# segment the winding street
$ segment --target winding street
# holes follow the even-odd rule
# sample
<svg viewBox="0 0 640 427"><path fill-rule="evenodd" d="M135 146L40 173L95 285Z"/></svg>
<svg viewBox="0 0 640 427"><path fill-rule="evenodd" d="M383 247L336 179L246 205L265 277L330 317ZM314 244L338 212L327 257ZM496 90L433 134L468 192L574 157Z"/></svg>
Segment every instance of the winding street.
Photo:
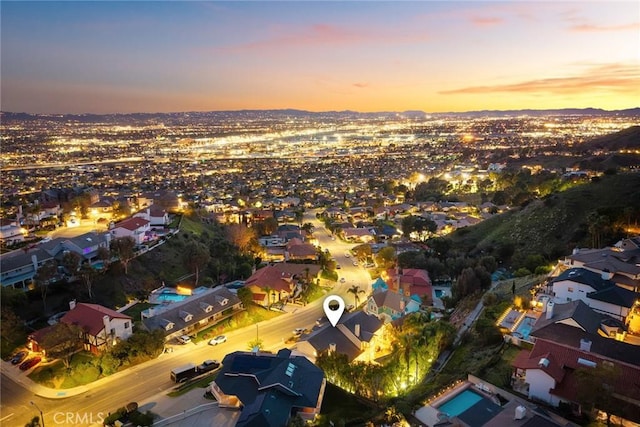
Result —
<svg viewBox="0 0 640 427"><path fill-rule="evenodd" d="M226 354L239 350L247 350L247 343L258 335L269 351L285 347L285 340L291 336L293 329L300 327L312 329L315 325L315 321L323 315L322 308L323 297L303 307L289 306L291 311L271 320L227 333L228 342L215 346L210 346L204 341L197 344L190 343L179 347L172 353L166 353L155 359L97 381L83 388L84 392L70 397L64 397L65 391L61 389L55 399L40 396L53 394L37 392L24 372L6 362L2 362L0 426L22 426L42 411L46 425L64 426L99 425L108 412L113 411L131 401L144 401L152 398L161 392L168 391L175 385L169 377L170 369L190 362L199 363L206 359L223 359ZM304 222L311 222L316 228L315 234L322 249L328 249L341 266L339 273L346 283L337 283L331 294L338 294L344 298L347 305L353 302L353 295L347 291L351 285L357 285L368 294L370 290L371 280L363 267L352 265L353 260L346 258L345 253L354 245L331 239L329 233L315 217L315 210L305 213Z"/></svg>

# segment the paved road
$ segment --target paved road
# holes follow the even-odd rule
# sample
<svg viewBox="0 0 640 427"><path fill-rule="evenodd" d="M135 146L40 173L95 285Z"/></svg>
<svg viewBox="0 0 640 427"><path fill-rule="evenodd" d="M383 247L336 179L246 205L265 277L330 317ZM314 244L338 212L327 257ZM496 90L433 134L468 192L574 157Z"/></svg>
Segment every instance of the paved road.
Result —
<svg viewBox="0 0 640 427"><path fill-rule="evenodd" d="M0 426L22 426L39 412L28 402L33 401L42 410L47 425L66 426L92 425L105 412L112 411L131 401L142 402L170 389L174 386L168 374L172 368L191 362L199 363L206 359L222 359L226 354L238 350L247 350L247 343L258 335L264 342L267 349L276 350L285 346L285 340L292 335L293 329L298 327L311 328L315 326L315 321L323 315L322 298L302 307L293 307L290 312L271 320L228 333L228 342L215 346L208 346L206 342L181 346L172 353L162 355L158 358L99 381L90 386L90 390L75 396L63 399L41 398L14 381L3 372L1 379L1 403ZM353 295L346 291L352 285L357 284L363 289L370 289L371 281L365 269L348 263L344 255L352 245L332 239L315 218L315 214L310 212L304 221L314 223L321 246L330 250L343 265L339 275L346 278L345 283L338 283L331 292L343 296L347 304L352 303ZM28 381L24 372L19 371L17 367L3 364L3 369L14 369L11 376L18 380ZM60 413L79 414L69 423Z"/></svg>

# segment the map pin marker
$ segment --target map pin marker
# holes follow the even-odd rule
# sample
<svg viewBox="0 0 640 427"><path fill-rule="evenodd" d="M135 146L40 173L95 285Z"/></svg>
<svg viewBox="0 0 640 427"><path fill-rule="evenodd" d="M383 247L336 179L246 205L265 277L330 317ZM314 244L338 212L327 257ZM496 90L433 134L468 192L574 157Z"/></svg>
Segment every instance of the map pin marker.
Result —
<svg viewBox="0 0 640 427"><path fill-rule="evenodd" d="M344 312L345 306L344 300L340 296L334 295L330 295L325 298L323 305L324 311L326 316L333 327L335 327Z"/></svg>

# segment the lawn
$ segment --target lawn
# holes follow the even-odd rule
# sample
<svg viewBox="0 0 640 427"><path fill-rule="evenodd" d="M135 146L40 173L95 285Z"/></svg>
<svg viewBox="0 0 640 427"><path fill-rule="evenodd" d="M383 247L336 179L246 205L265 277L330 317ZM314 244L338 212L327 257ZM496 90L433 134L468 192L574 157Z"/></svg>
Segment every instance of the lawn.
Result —
<svg viewBox="0 0 640 427"><path fill-rule="evenodd" d="M37 383L57 389L66 389L91 383L101 377L100 371L98 367L94 366L93 362L95 358L91 353L81 352L75 354L71 360L71 366L68 372L61 360L38 367L31 373L28 376Z"/></svg>
<svg viewBox="0 0 640 427"><path fill-rule="evenodd" d="M141 312L155 305L156 304L145 303L141 302L140 301L123 312L123 314L130 316L135 320L133 321L139 321L141 318Z"/></svg>
<svg viewBox="0 0 640 427"><path fill-rule="evenodd" d="M219 370L217 370L214 372L206 375L202 377L187 381L177 387L172 391L167 394L170 397L177 397L182 395L196 388L205 388L217 377Z"/></svg>

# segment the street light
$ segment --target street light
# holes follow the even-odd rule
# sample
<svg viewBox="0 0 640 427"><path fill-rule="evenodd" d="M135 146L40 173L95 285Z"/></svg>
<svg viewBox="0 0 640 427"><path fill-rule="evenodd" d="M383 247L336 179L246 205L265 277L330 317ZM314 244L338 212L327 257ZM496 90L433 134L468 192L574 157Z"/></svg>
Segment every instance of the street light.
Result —
<svg viewBox="0 0 640 427"><path fill-rule="evenodd" d="M40 414L40 418L42 426L43 427L45 427L45 424L42 410L41 410L35 402L31 401L30 402L31 405L36 407Z"/></svg>

